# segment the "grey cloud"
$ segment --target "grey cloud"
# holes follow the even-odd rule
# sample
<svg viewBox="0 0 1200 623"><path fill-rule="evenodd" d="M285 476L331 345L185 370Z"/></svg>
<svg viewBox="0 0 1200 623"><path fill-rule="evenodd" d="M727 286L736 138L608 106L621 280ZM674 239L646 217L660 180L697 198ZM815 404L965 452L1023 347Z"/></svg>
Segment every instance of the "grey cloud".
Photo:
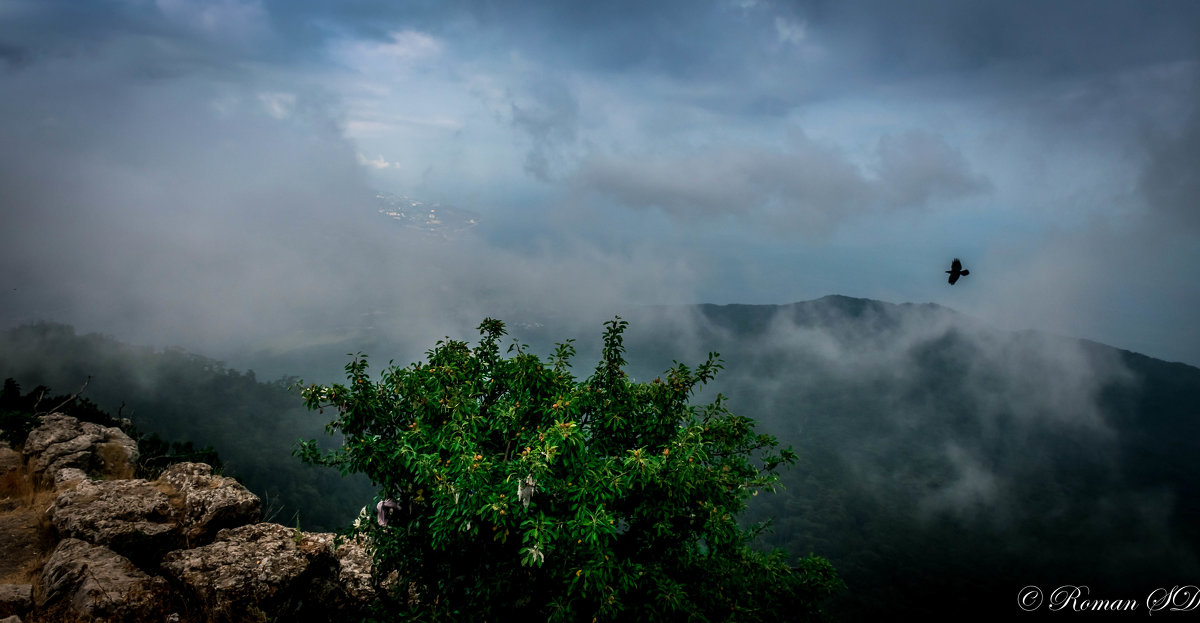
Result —
<svg viewBox="0 0 1200 623"><path fill-rule="evenodd" d="M763 68L801 70L806 82L820 81L825 95L847 85L885 82L917 76L945 76L949 73L987 76L986 86L974 78L972 87L1005 88L1019 81L1041 80L1194 57L1200 36L1200 7L1186 0L1156 2L1152 7L1116 0L1050 2L1033 7L1001 0L890 2L883 0L840 2L811 0L746 3L716 1L701 3L681 1L584 3L467 1L435 3L356 2L329 3L312 0L268 0L269 18L295 54L308 54L329 38L349 35L385 40L391 30L410 27L454 37L475 55L488 55L498 47L519 50L529 56L602 73L647 72L688 80L746 84ZM815 66L799 63L800 57L787 56L784 64L772 65L772 55L780 53L778 22L805 24L805 36L829 52ZM734 102L746 112L757 106L789 107L808 95L805 90L782 89L765 98L727 93L713 105L727 106Z"/></svg>
<svg viewBox="0 0 1200 623"><path fill-rule="evenodd" d="M320 34L312 25L323 22L354 30L361 35L381 37L400 24L442 33L453 31L473 33L476 39L487 39L551 61L565 61L603 71L621 71L644 66L676 73L703 71L733 43L718 36L734 25L721 3L701 4L677 0L650 3L624 1L599 3L514 2L487 2L469 1L422 4L381 2L346 4L272 2L277 21L290 32ZM336 28L324 34L337 34Z"/></svg>
<svg viewBox="0 0 1200 623"><path fill-rule="evenodd" d="M747 403L758 409L749 415L790 442L827 445L874 495L915 515L948 512L965 518L999 523L1036 517L1045 509L1028 507L1021 496L1031 477L1053 479L1058 461L1080 460L1101 471L1112 470L1117 440L1106 403L1106 392L1135 386L1136 380L1114 352L1090 348L1083 342L1041 334L1004 332L945 308L865 304L856 312L849 303L814 301L798 316L784 309L751 333L731 333L701 316L692 320L700 326L681 333L680 348L695 347L696 335L707 336L702 348L721 351L731 364L716 383L737 413ZM1064 438L1080 448L1078 457L1069 458L1052 454ZM919 499L895 499L899 491L922 493ZM815 417L823 423L808 426Z"/></svg>
<svg viewBox="0 0 1200 623"><path fill-rule="evenodd" d="M511 102L512 125L526 135L532 143L526 157L525 170L542 181L549 181L562 167L562 161L567 158L567 152L576 140L579 114L579 105L567 86L558 81L544 80L536 83L522 93L520 100Z"/></svg>
<svg viewBox="0 0 1200 623"><path fill-rule="evenodd" d="M572 180L577 187L612 196L622 203L638 208L658 208L678 216L686 216L689 212L699 215L739 212L748 209L748 204L762 202L763 196L750 186L750 172L743 162L752 161L761 155L752 153L738 153L738 148L690 154L686 156L669 158L650 156L635 157L622 155L588 155L574 174Z"/></svg>
<svg viewBox="0 0 1200 623"><path fill-rule="evenodd" d="M841 223L874 210L919 207L934 199L952 199L987 190L987 180L971 171L963 156L937 135L924 132L911 132L896 136L885 136L879 140L876 168L870 176L838 150L797 133L783 150L744 144L720 144L681 154L659 155L588 155L571 179L575 188L611 197L621 203L636 208L657 208L685 220L729 213L776 229L827 232Z"/></svg>
<svg viewBox="0 0 1200 623"><path fill-rule="evenodd" d="M886 135L880 138L877 149L879 162L877 174L884 196L893 203L904 206L921 205L933 199L953 199L987 190L991 186L985 178L972 172L964 156L936 134L922 131L910 131L899 135Z"/></svg>
<svg viewBox="0 0 1200 623"><path fill-rule="evenodd" d="M0 62L6 65L10 68L16 68L26 64L30 59L30 52L24 47L0 42Z"/></svg>
<svg viewBox="0 0 1200 623"><path fill-rule="evenodd" d="M329 248L345 225L335 207L354 203L365 185L350 149L340 137L299 114L278 122L264 112L253 91L239 93L239 103L221 113L212 108L213 91L192 82L144 92L145 86L115 85L86 99L22 100L17 112L36 111L23 128L5 127L9 147L3 153L5 217L4 262L18 271L22 305L10 305L8 313L40 314L122 328L156 340L171 333L215 339L225 329L237 334L270 318L279 323L299 291L335 300L353 273ZM42 85L52 94L64 85ZM103 125L85 121L103 117Z"/></svg>
<svg viewBox="0 0 1200 623"><path fill-rule="evenodd" d="M412 27L454 41L458 57L485 64L495 59L497 50L535 60L550 71L583 72L600 78L623 75L653 75L688 84L703 83L710 86L695 102L701 107L733 114L780 116L811 92L811 79L799 85L769 77L779 71L796 71L799 58L788 52L792 46L780 46L776 18L782 15L798 20L794 10L781 6L744 11L734 3L719 1L701 3L671 0L662 2L623 2L587 3L527 2L362 3L270 2L272 23L290 43L304 52L332 37L351 36L385 41L391 31ZM806 70L806 79L817 75Z"/></svg>
<svg viewBox="0 0 1200 623"><path fill-rule="evenodd" d="M986 276L986 288L965 290L943 299L1002 328L1040 330L1085 337L1168 360L1183 361L1195 365L1200 347L1200 332L1184 319L1200 304L1200 288L1187 271L1177 269L1200 261L1200 251L1190 230L1177 224L1167 228L1161 219L1143 218L1143 212L1134 212L1120 220L1100 215L1079 226L1023 236L1011 236L1000 245L991 245L972 262L972 277Z"/></svg>
<svg viewBox="0 0 1200 623"><path fill-rule="evenodd" d="M626 205L637 208L657 208L684 220L727 214L758 216L770 207L781 218L793 223L824 225L825 220L841 218L842 214L824 213L860 210L868 198L867 183L859 171L833 150L801 136L785 152L744 144L717 145L678 155L606 155L592 154L585 158L571 179L576 188L609 196Z"/></svg>
<svg viewBox="0 0 1200 623"><path fill-rule="evenodd" d="M0 72L0 144L0 264L5 265L0 325L47 319L77 324L81 331L103 330L130 341L180 345L214 356L270 338L320 341L371 318L382 332L409 337L423 347L442 335L467 333L485 315L521 315L533 307L560 310L601 307L612 300L639 300L688 287L676 267L660 261L659 250L633 248L616 255L581 239L566 250L500 249L475 236L444 244L403 230L377 214L356 147L342 135L341 109L335 95L290 79L272 67L232 67L148 76L121 45L104 45L91 56L44 57L15 72Z"/></svg>
<svg viewBox="0 0 1200 623"><path fill-rule="evenodd" d="M1159 219L1169 228L1183 228L1193 232L1200 231L1200 135L1200 105L1194 107L1179 129L1168 133L1162 130L1145 140L1149 160L1142 172L1139 182L1140 189L1155 217Z"/></svg>
<svg viewBox="0 0 1200 623"><path fill-rule="evenodd" d="M47 0L35 2L18 1L0 25L0 40L27 49L27 56L40 59L95 58L107 55L111 61L120 60L130 66L139 66L147 76L175 75L200 71L232 71L228 65L238 59L266 60L284 46L272 34L267 14L256 0L233 0L217 4L196 0L181 0L169 3L134 3L109 0L81 3L64 0Z"/></svg>
<svg viewBox="0 0 1200 623"><path fill-rule="evenodd" d="M1185 0L1157 3L1153 7L1117 0L1041 3L1037 7L1000 0L981 0L947 3L934 0L900 3L877 0L834 2L815 1L799 3L799 11L814 22L814 29L825 29L835 34L850 58L875 74L884 73L893 76L952 72L986 72L1005 81L1056 78L1063 75L1117 70L1143 64L1174 61L1194 56L1200 30L1200 6Z"/></svg>

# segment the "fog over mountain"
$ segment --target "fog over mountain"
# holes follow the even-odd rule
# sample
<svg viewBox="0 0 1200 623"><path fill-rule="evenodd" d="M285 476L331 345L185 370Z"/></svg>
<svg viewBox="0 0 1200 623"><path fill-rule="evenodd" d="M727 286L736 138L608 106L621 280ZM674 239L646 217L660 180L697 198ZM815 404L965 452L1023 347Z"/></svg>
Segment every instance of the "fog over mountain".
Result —
<svg viewBox="0 0 1200 623"><path fill-rule="evenodd" d="M1200 364L1200 335L1190 311L1200 306L1200 286L1185 268L1200 260L1195 227L1200 11L1193 2L1049 2L1033 6L990 0L948 3L728 1L587 4L478 2L334 4L272 0L67 1L8 0L0 15L0 326L50 319L144 343L179 345L218 356L303 333L318 341L372 313L413 344L475 325L483 315L610 312L619 304L782 303L834 293L892 301L931 301L961 310L1000 327L1081 336L1170 360ZM477 212L480 224L450 242L382 226L373 198L380 191ZM941 272L952 257L963 257L973 275L949 289Z"/></svg>

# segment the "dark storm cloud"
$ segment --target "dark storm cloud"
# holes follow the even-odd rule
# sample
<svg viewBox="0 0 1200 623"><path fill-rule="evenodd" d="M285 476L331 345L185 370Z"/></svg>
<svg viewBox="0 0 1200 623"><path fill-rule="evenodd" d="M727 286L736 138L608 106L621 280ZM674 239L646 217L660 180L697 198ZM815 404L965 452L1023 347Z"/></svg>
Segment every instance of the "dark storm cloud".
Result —
<svg viewBox="0 0 1200 623"><path fill-rule="evenodd" d="M819 1L798 3L799 9L818 28L830 29L856 62L876 73L885 73L894 78L918 73L980 71L1017 78L1045 79L1054 76L1112 70L1194 57L1200 25L1200 5L1183 0L1147 4L1117 0L1088 1L1084 0L1031 4L992 0L949 2L927 0L899 3L877 0L834 2Z"/></svg>
<svg viewBox="0 0 1200 623"><path fill-rule="evenodd" d="M146 76L177 75L201 70L232 69L235 62L267 57L281 48L281 43L267 32L267 16L260 4L251 0L227 0L216 4L185 0L165 0L161 2L125 2L109 0L82 3L65 0L30 1L15 0L0 21L0 41L24 47L28 56L39 59L95 57L120 50L126 63L140 63Z"/></svg>

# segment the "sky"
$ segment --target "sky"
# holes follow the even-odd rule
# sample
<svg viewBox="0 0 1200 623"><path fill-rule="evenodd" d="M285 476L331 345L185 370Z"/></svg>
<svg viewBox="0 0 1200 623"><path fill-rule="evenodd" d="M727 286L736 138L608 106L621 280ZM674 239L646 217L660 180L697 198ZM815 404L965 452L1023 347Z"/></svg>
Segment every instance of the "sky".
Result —
<svg viewBox="0 0 1200 623"><path fill-rule="evenodd" d="M1200 278L1200 22L1200 3L1188 1L911 1L414 2L283 0L0 0L0 326L49 319L139 343L182 346L210 355L271 341L332 340L356 327L374 324L422 343L475 326L484 315L530 323L543 314L610 314L630 305L795 302L832 294L949 306L994 326L1085 338L1169 360L1200 365ZM405 229L375 212L379 191L454 206L478 215L479 225L448 240ZM957 256L972 274L949 287L944 272Z"/></svg>

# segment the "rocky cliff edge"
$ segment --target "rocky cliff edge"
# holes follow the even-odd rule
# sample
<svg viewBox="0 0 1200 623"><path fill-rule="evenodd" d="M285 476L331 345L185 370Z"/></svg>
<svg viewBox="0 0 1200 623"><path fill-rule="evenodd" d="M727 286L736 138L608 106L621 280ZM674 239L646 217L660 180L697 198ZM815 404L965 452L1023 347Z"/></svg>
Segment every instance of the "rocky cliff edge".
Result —
<svg viewBox="0 0 1200 623"><path fill-rule="evenodd" d="M214 474L211 466L197 462L171 465L155 481L131 478L137 458L137 444L118 428L105 427L53 413L29 434L20 453L0 443L0 552L0 623L82 621L177 623L219 623L352 620L382 593L370 574L370 555L360 541L336 544L333 533L306 533L274 523L262 523L261 500L234 479Z"/></svg>

